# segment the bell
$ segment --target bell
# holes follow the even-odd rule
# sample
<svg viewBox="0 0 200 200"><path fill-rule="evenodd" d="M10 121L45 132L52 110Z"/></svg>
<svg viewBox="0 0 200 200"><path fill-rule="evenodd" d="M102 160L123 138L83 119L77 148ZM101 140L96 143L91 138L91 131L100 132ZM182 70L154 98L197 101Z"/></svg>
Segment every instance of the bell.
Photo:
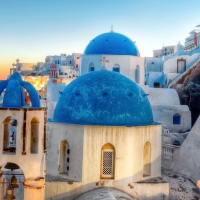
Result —
<svg viewBox="0 0 200 200"><path fill-rule="evenodd" d="M13 170L20 169L20 168L17 164L8 162L5 166L4 168L7 169Z"/></svg>
<svg viewBox="0 0 200 200"><path fill-rule="evenodd" d="M20 187L19 186L16 178L13 174L13 177L12 177L10 185L11 185L13 189L16 188Z"/></svg>
<svg viewBox="0 0 200 200"><path fill-rule="evenodd" d="M15 195L14 197L12 186L11 188L10 184L6 190L6 193L3 199L6 200L10 200L15 199Z"/></svg>

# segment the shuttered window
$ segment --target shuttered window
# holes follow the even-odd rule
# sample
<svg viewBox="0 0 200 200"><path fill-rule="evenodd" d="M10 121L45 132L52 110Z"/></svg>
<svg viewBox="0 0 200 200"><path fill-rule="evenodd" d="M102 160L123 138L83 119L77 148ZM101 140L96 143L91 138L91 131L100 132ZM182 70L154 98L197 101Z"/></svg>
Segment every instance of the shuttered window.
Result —
<svg viewBox="0 0 200 200"><path fill-rule="evenodd" d="M114 176L114 149L102 149L102 159L101 174L101 178L113 178Z"/></svg>

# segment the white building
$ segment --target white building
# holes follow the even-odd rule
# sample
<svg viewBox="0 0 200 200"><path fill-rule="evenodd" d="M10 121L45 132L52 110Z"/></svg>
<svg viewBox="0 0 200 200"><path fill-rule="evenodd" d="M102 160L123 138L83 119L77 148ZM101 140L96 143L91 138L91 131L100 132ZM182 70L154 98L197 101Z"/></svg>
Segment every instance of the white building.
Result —
<svg viewBox="0 0 200 200"><path fill-rule="evenodd" d="M159 53L155 50L153 51L154 57L155 58L146 58L145 65L145 78L146 84L150 86L151 87L167 87L171 86L173 82L177 80L183 73L189 70L200 60L200 36L199 32L200 30L195 30L190 32L190 36L185 39L185 46L181 45L180 42L176 45L162 48L159 57Z"/></svg>
<svg viewBox="0 0 200 200"><path fill-rule="evenodd" d="M47 161L46 190L46 199L73 199L81 194L93 189L101 187L113 187L129 194L134 197L141 199L163 199L163 194L167 200L169 189L168 183L161 181L153 181L152 178L161 177L161 140L162 128L161 124L154 122L150 105L147 97L143 90L134 82L120 73L103 70L88 73L77 78L66 87L58 101L55 110L53 119L49 120L47 132ZM147 184L149 178L154 184Z"/></svg>
<svg viewBox="0 0 200 200"><path fill-rule="evenodd" d="M80 61L80 76L91 71L101 70L99 69L105 68L110 71L115 71L123 74L130 78L140 85L145 85L144 73L145 75L144 68L144 58L140 57L140 55L137 47L131 39L124 35L112 31L107 33L102 34L92 39L85 49Z"/></svg>
<svg viewBox="0 0 200 200"><path fill-rule="evenodd" d="M9 187L9 181L12 180L18 180L17 183L14 181L15 185L20 184L20 192L14 191L14 195L19 199L40 200L44 200L44 179L46 167L45 166L45 155L46 147L45 143L46 121L46 108L41 108L38 93L30 83L23 81L19 73L16 72L11 75L7 81L0 82L0 94L5 89L2 107L0 107L0 133L1 131L0 140L0 191L0 199L3 199L4 195L7 194L13 193L13 189ZM23 88L25 88L29 94L32 106L26 106ZM11 175L12 179L8 176Z"/></svg>
<svg viewBox="0 0 200 200"><path fill-rule="evenodd" d="M153 50L153 57L159 57L166 56L172 54L174 54L176 51L176 45L171 45L169 46L163 46L162 49Z"/></svg>

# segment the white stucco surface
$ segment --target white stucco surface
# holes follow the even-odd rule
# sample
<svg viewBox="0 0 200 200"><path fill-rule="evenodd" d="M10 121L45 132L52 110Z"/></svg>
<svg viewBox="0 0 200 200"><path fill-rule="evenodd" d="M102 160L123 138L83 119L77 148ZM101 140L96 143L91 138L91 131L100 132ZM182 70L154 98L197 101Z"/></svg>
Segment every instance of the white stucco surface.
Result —
<svg viewBox="0 0 200 200"><path fill-rule="evenodd" d="M198 58L199 54L197 53L195 54L191 55L193 56L186 55L176 56L172 58L165 61L163 67L163 71L166 73L177 73L177 59L181 59L182 58L186 60L186 67L194 60L197 58Z"/></svg>
<svg viewBox="0 0 200 200"><path fill-rule="evenodd" d="M200 127L200 118L198 118L195 124L192 128L187 137L184 141L180 148L174 152L174 158L175 159L171 160L172 164L172 170L175 171L179 172L185 175L189 178L196 184L199 186L200 186L200 172L199 167L200 159L199 155L200 151L200 145L199 147L200 139L200 131L199 133Z"/></svg>
<svg viewBox="0 0 200 200"><path fill-rule="evenodd" d="M122 55L104 55L101 54L97 55L83 55L81 56L80 67L80 75L82 75L89 72L89 67L92 62L95 68L95 72L97 70L101 70L102 68L102 63L99 61L102 60L104 56L105 58L105 59L109 61L109 62L105 64L106 69L112 71L113 71L113 67L116 63L117 64L120 66L120 73L130 78L135 81L136 81L136 67L138 64L140 68L139 77L139 83L140 85L144 85L145 80L144 79L145 75L144 62L144 58L136 56Z"/></svg>
<svg viewBox="0 0 200 200"><path fill-rule="evenodd" d="M149 95L148 97L151 105L157 104L160 105L180 105L180 101L177 93L176 90L172 89L164 88L149 88Z"/></svg>
<svg viewBox="0 0 200 200"><path fill-rule="evenodd" d="M0 136L0 164L3 168L7 162L14 163L18 165L22 171L24 175L24 199L35 200L35 199L40 200L44 199L44 177L46 169L45 163L44 142L44 126L46 122L44 122L44 118L45 112L43 109L37 110L39 109L30 109L26 111L26 115L24 109L2 109L0 112L0 131L2 134ZM6 118L12 116L17 120L16 133L16 152L10 152L6 151L6 152L3 151L4 147L3 148L4 142L4 124L3 122ZM38 137L34 139L38 142L38 149L37 153L31 153L31 133L32 135L31 126L31 121L35 116L39 122L38 127L39 125L38 132ZM23 136L23 131L25 127L25 139ZM25 143L25 149L23 149L23 140ZM3 183L0 188L0 192L2 191ZM27 124L24 128L24 121ZM1 176L0 178L0 182L2 182Z"/></svg>
<svg viewBox="0 0 200 200"><path fill-rule="evenodd" d="M153 104L152 106L151 104L153 115L154 121L162 123L169 131L173 133L174 132L176 133L183 132L187 131L191 129L191 113L188 106L186 105L165 105ZM179 114L181 117L181 123L179 124L173 124L173 117L175 114Z"/></svg>
<svg viewBox="0 0 200 200"><path fill-rule="evenodd" d="M161 125L156 125L140 127L117 127L95 126L82 126L62 124L49 122L48 125L47 136L48 140L47 149L48 152L47 157L47 171L46 194L46 199L59 199L57 198L73 199L80 194L99 187L113 187L123 191L139 199L144 194L143 190L130 189L133 182L144 180L151 178L161 176L161 135L162 129ZM113 145L115 150L114 179L100 179L101 165L101 149L103 145L109 143ZM70 148L70 165L69 176L62 174L58 174L57 169L58 171L58 144L64 139L68 141ZM151 175L143 177L143 148L147 141L151 144ZM148 195L152 194L154 197L158 192L167 194L166 185L160 185L153 193L150 186ZM60 182L64 180L69 182ZM156 197L155 200L160 198Z"/></svg>

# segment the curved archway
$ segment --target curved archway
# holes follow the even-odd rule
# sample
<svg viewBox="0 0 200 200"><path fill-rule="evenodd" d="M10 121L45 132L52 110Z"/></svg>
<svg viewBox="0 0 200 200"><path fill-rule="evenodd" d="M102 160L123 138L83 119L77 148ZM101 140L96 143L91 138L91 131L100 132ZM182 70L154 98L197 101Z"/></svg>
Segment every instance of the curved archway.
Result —
<svg viewBox="0 0 200 200"><path fill-rule="evenodd" d="M179 141L175 141L174 140L173 145L178 146L180 146L180 142Z"/></svg>
<svg viewBox="0 0 200 200"><path fill-rule="evenodd" d="M120 65L119 64L115 64L113 67L113 71L121 73L120 72Z"/></svg>
<svg viewBox="0 0 200 200"><path fill-rule="evenodd" d="M60 142L59 151L59 170L58 170L60 174L64 173L68 175L69 169L69 152L70 154L69 146L68 142L65 140L64 140Z"/></svg>
<svg viewBox="0 0 200 200"><path fill-rule="evenodd" d="M99 178L110 178L110 179L114 178L114 172L115 156L115 149L113 145L109 143L106 143L108 144L103 145L101 151L101 177Z"/></svg>
<svg viewBox="0 0 200 200"><path fill-rule="evenodd" d="M8 117L4 119L3 124L3 131L4 135L3 144L3 153L10 153L15 154L16 150L16 141L17 125L17 121L14 117L10 116L8 116Z"/></svg>
<svg viewBox="0 0 200 200"><path fill-rule="evenodd" d="M17 199L24 199L24 173L20 166L15 163L10 162L2 164L2 176L0 179L1 179L3 184L0 184L0 192L1 190L2 194L0 194L0 199L2 196L2 200L5 194L6 190L6 189L10 183L11 187L12 185L14 195L16 198ZM11 180L14 179L17 181L13 184L11 182Z"/></svg>
<svg viewBox="0 0 200 200"><path fill-rule="evenodd" d="M30 142L31 140L30 150L31 154L36 154L38 153L38 149L39 135L39 121L37 117L33 117L31 121L31 138Z"/></svg>
<svg viewBox="0 0 200 200"><path fill-rule="evenodd" d="M90 63L89 66L89 72L94 71L95 71L95 67L93 63Z"/></svg>
<svg viewBox="0 0 200 200"><path fill-rule="evenodd" d="M143 177L148 176L152 175L151 174L151 146L150 142L146 142L143 149Z"/></svg>

